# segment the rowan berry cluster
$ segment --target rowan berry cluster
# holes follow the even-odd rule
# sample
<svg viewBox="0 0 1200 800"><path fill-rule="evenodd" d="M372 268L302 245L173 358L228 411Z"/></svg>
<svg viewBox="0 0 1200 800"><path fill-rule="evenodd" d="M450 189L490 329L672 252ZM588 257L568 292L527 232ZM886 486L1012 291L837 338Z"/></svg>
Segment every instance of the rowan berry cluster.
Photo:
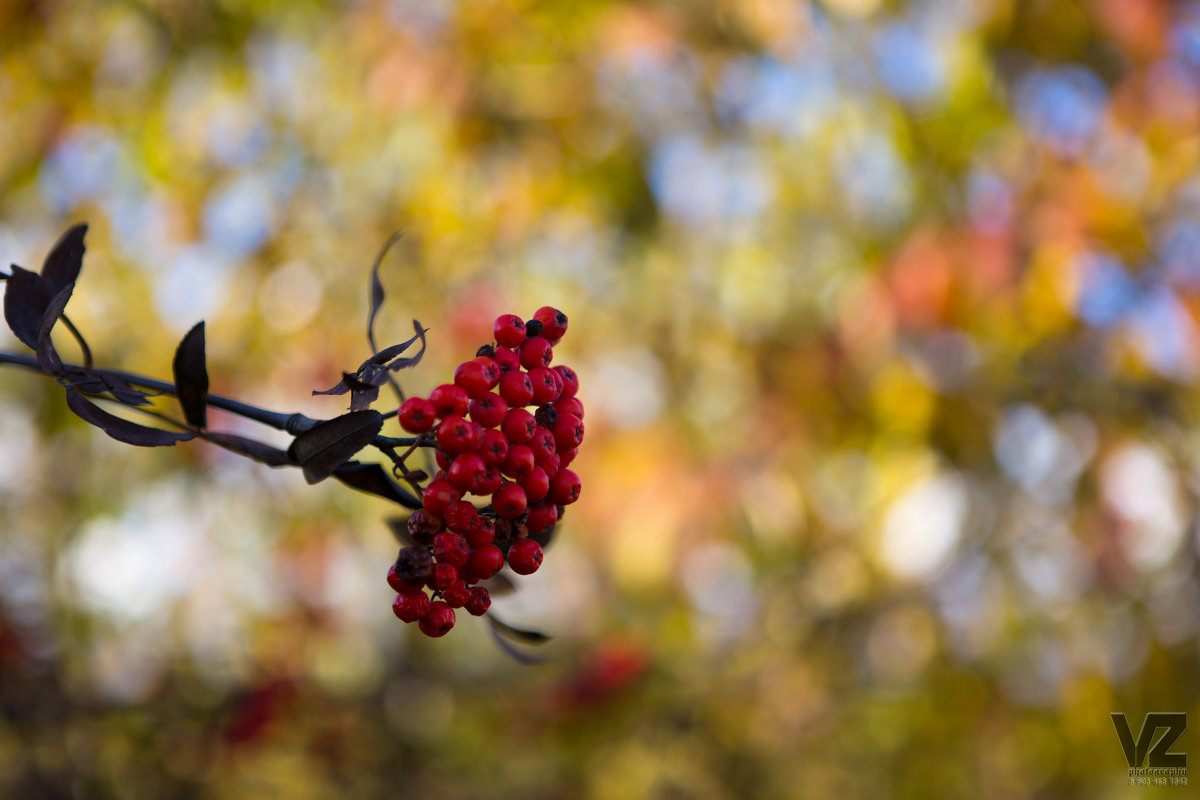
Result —
<svg viewBox="0 0 1200 800"><path fill-rule="evenodd" d="M392 608L396 616L406 622L417 621L421 631L432 638L445 635L455 624L455 609L463 608L476 617L488 611L491 600L487 589L478 583L494 576L507 564L512 571L522 575L534 573L542 563L542 548L567 505L579 499L580 479L569 467L584 436L583 405L576 396L579 386L576 371L565 365L551 366L554 347L567 331L567 316L548 306L539 309L528 322L511 313L496 318L493 329L495 343L482 346L475 357L457 366L452 383L440 385L426 397L407 398L399 408L399 423L408 432L428 437L440 469L422 490L422 506L407 521L413 545L401 549L388 574L389 585L398 593ZM480 507L469 500L468 495L488 501Z"/></svg>

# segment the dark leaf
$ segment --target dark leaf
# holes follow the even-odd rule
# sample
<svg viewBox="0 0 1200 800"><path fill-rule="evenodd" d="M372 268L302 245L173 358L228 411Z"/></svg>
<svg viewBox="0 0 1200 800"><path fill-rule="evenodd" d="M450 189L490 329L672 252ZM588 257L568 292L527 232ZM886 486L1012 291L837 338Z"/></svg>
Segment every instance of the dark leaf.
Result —
<svg viewBox="0 0 1200 800"><path fill-rule="evenodd" d="M549 659L533 655L520 649L506 637L508 626L496 619L489 613L486 618L490 624L489 631L497 645L508 655L519 663L530 665L546 663Z"/></svg>
<svg viewBox="0 0 1200 800"><path fill-rule="evenodd" d="M383 287L378 274L382 261L389 249L403 236L403 232L398 231L391 235L379 251L371 268L369 290L369 312L367 328L367 333L369 345L373 350L377 349L375 342L374 327L376 316L384 301L385 295Z"/></svg>
<svg viewBox="0 0 1200 800"><path fill-rule="evenodd" d="M209 386L209 380L206 368L205 323L201 320L185 336L177 348L173 360L173 372L178 398L187 422L196 428L204 429L206 425L207 394Z"/></svg>
<svg viewBox="0 0 1200 800"><path fill-rule="evenodd" d="M6 321L17 338L32 349L37 350L38 335L45 312L56 292L50 282L40 275L13 264L12 274L8 277L4 300L4 312Z"/></svg>
<svg viewBox="0 0 1200 800"><path fill-rule="evenodd" d="M313 484L325 479L357 452L371 442L381 429L383 422L382 415L372 409L349 413L321 423L297 436L287 451L294 463L301 465L307 482Z"/></svg>
<svg viewBox="0 0 1200 800"><path fill-rule="evenodd" d="M253 439L234 434L214 432L202 433L202 438L230 451L249 458L272 467L287 466L294 465L287 453L279 449Z"/></svg>
<svg viewBox="0 0 1200 800"><path fill-rule="evenodd" d="M420 322L414 319L413 324L416 333L414 337L404 344L406 346L419 339L421 346L417 354L411 357L396 359L387 364L387 369L391 371L396 371L400 369L416 365L423 357L426 347L426 343L425 334L428 329L421 328Z"/></svg>
<svg viewBox="0 0 1200 800"><path fill-rule="evenodd" d="M423 337L425 330L420 327L419 323L414 320L415 335L404 342L390 346L374 354L360 365L360 371L372 365L381 366L388 362L406 350L419 339L423 341Z"/></svg>
<svg viewBox="0 0 1200 800"><path fill-rule="evenodd" d="M52 286L55 292L62 290L65 286L75 283L80 273L85 250L84 239L88 229L87 224L77 224L66 231L55 244L47 256L40 273Z"/></svg>
<svg viewBox="0 0 1200 800"><path fill-rule="evenodd" d="M147 406L152 404L145 399L153 394L134 388L123 380L113 375L96 373L75 368L68 370L60 379L67 388L73 388L89 394L109 393L117 401L129 406Z"/></svg>
<svg viewBox="0 0 1200 800"><path fill-rule="evenodd" d="M414 510L421 507L421 501L394 481L379 464L349 461L334 469L333 475L337 480L355 489L382 497Z"/></svg>
<svg viewBox="0 0 1200 800"><path fill-rule="evenodd" d="M498 619L489 613L488 619L492 626L505 635L515 640L528 644L543 644L551 640L552 637L539 632L517 628L507 624Z"/></svg>
<svg viewBox="0 0 1200 800"><path fill-rule="evenodd" d="M39 365L44 372L51 374L60 374L63 366L53 345L50 334L55 324L61 316L72 294L74 287L74 283L69 283L60 290L49 303L44 314L38 333L37 348L37 357Z"/></svg>
<svg viewBox="0 0 1200 800"><path fill-rule="evenodd" d="M329 389L325 390L315 390L311 393L314 395L340 395L350 391L350 387L346 385L345 376L350 374L345 372L343 379Z"/></svg>
<svg viewBox="0 0 1200 800"><path fill-rule="evenodd" d="M100 428L111 437L119 441L138 446L168 446L194 438L194 434L173 432L141 425L113 415L103 410L85 398L76 390L69 388L66 390L68 407L78 416L85 421Z"/></svg>
<svg viewBox="0 0 1200 800"><path fill-rule="evenodd" d="M353 391L350 407L351 411L365 410L378 398L379 390L377 387L369 387L366 389Z"/></svg>

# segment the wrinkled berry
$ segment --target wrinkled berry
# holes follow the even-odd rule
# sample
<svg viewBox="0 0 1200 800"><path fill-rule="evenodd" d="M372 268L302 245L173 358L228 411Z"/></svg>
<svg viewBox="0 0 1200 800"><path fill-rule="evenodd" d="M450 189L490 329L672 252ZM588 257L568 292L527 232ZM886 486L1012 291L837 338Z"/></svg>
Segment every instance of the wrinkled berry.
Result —
<svg viewBox="0 0 1200 800"><path fill-rule="evenodd" d="M430 637L434 638L443 636L451 630L455 623L455 612L445 601L433 601L428 612L420 618L418 625L421 632Z"/></svg>

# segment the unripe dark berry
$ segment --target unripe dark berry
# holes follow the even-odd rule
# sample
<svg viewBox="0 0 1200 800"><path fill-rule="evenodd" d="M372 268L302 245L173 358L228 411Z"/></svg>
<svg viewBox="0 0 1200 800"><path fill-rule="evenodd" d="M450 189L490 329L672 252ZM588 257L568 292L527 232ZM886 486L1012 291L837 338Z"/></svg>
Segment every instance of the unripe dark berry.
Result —
<svg viewBox="0 0 1200 800"><path fill-rule="evenodd" d="M469 407L470 418L484 429L495 428L500 425L507 413L509 405L501 395L492 392L488 392L472 400Z"/></svg>
<svg viewBox="0 0 1200 800"><path fill-rule="evenodd" d="M515 371L519 371L521 367L518 355L515 351L507 347L496 347L493 358L500 367L502 375Z"/></svg>
<svg viewBox="0 0 1200 800"><path fill-rule="evenodd" d="M535 420L540 426L552 431L558 416L557 412L552 405L548 404L537 407L534 414Z"/></svg>
<svg viewBox="0 0 1200 800"><path fill-rule="evenodd" d="M483 431L480 439L478 451L486 466L497 466L502 464L507 455L509 447L508 439L501 430L491 429Z"/></svg>
<svg viewBox="0 0 1200 800"><path fill-rule="evenodd" d="M421 632L432 638L441 637L450 631L455 623L455 612L445 601L433 601L428 612L419 620L418 625Z"/></svg>
<svg viewBox="0 0 1200 800"><path fill-rule="evenodd" d="M537 427L535 417L523 408L511 408L501 425L501 430L507 438L510 445L527 443L532 437Z"/></svg>
<svg viewBox="0 0 1200 800"><path fill-rule="evenodd" d="M470 590L465 581L460 579L453 584L442 591L442 597L447 604L452 608L461 608L466 604L470 597Z"/></svg>
<svg viewBox="0 0 1200 800"><path fill-rule="evenodd" d="M431 514L423 508L414 511L407 521L407 528L410 536L415 543L423 545L431 544L434 535L444 530L444 524L442 519L439 515Z"/></svg>
<svg viewBox="0 0 1200 800"><path fill-rule="evenodd" d="M409 397L400 407L398 415L399 421L403 429L411 433L423 433L429 430L438 419L434 405L427 399L419 397Z"/></svg>
<svg viewBox="0 0 1200 800"><path fill-rule="evenodd" d="M549 498L554 503L565 506L575 502L579 496L581 488L581 481L574 472L568 469L560 469L550 482Z"/></svg>
<svg viewBox="0 0 1200 800"><path fill-rule="evenodd" d="M544 326L540 320L532 319L526 320L526 334L527 338L541 335Z"/></svg>
<svg viewBox="0 0 1200 800"><path fill-rule="evenodd" d="M471 554L466 567L467 572L474 577L483 580L491 578L501 570L504 564L504 555L500 548L490 544L474 549Z"/></svg>
<svg viewBox="0 0 1200 800"><path fill-rule="evenodd" d="M427 595L423 592L404 594L398 594L393 603L393 614L404 622L410 623L421 619L429 613L431 604Z"/></svg>
<svg viewBox="0 0 1200 800"><path fill-rule="evenodd" d="M576 416L569 414L559 416L552 429L556 445L556 450L563 451L578 447L583 439L585 430L583 422Z"/></svg>
<svg viewBox="0 0 1200 800"><path fill-rule="evenodd" d="M570 367L565 365L558 365L553 367L553 371L562 379L563 385L562 391L560 397L566 399L573 398L577 394L579 387L579 381L577 373Z"/></svg>
<svg viewBox="0 0 1200 800"><path fill-rule="evenodd" d="M532 318L542 323L541 335L553 343L557 343L567 331L568 325L568 318L564 313L550 306L544 306L536 311Z"/></svg>
<svg viewBox="0 0 1200 800"><path fill-rule="evenodd" d="M548 492L550 480L545 470L539 466L535 466L518 481L526 493L527 503L535 503L545 498Z"/></svg>
<svg viewBox="0 0 1200 800"><path fill-rule="evenodd" d="M492 506L498 516L510 520L520 515L526 509L527 501L524 489L518 483L505 483L492 494Z"/></svg>
<svg viewBox="0 0 1200 800"><path fill-rule="evenodd" d="M550 370L542 367L535 367L528 372L533 389L533 395L532 402L538 405L552 403L558 399L561 388L557 375Z"/></svg>
<svg viewBox="0 0 1200 800"><path fill-rule="evenodd" d="M549 367L553 358L553 350L549 341L540 335L528 338L520 347L518 353L521 365L528 370L540 367Z"/></svg>
<svg viewBox="0 0 1200 800"><path fill-rule="evenodd" d="M447 480L433 480L426 487L423 493L423 505L425 511L439 517L443 516L450 507L461 499L461 493Z"/></svg>
<svg viewBox="0 0 1200 800"><path fill-rule="evenodd" d="M443 418L450 416L465 416L468 410L469 397L464 389L453 384L443 384L434 389L430 394L429 400L433 405L438 416Z"/></svg>
<svg viewBox="0 0 1200 800"><path fill-rule="evenodd" d="M534 393L534 388L528 373L520 371L513 371L503 375L499 384L499 391L510 407L521 407L529 404L532 400Z"/></svg>
<svg viewBox="0 0 1200 800"><path fill-rule="evenodd" d="M463 452L455 457L447 471L447 478L453 486L461 492L473 492L483 478L486 471L486 465L480 455L475 452Z"/></svg>
<svg viewBox="0 0 1200 800"><path fill-rule="evenodd" d="M398 592L405 591L400 584L409 585L422 585L431 575L434 567L433 558L428 549L423 546L410 546L401 548L389 574L389 584ZM398 583L393 583L393 574Z"/></svg>
<svg viewBox="0 0 1200 800"><path fill-rule="evenodd" d="M458 534L448 532L435 535L433 543L432 553L438 564L451 564L456 567L461 567L466 564L469 557L469 551L466 540Z"/></svg>
<svg viewBox="0 0 1200 800"><path fill-rule="evenodd" d="M438 447L450 456L476 449L482 430L478 424L457 416L447 417L439 424L436 435Z"/></svg>
<svg viewBox="0 0 1200 800"><path fill-rule="evenodd" d="M491 602L490 594L486 587L477 586L470 589L470 597L465 606L468 613L474 616L481 616L486 613L490 606Z"/></svg>
<svg viewBox="0 0 1200 800"><path fill-rule="evenodd" d="M536 572L543 560L543 552L541 546L535 541L531 539L522 539L513 544L508 551L507 560L511 569L518 574L527 575Z"/></svg>
<svg viewBox="0 0 1200 800"><path fill-rule="evenodd" d="M454 371L454 383L463 390L471 397L477 397L485 393L491 388L489 384L490 378L487 368L477 358L461 363Z"/></svg>
<svg viewBox="0 0 1200 800"><path fill-rule="evenodd" d="M518 480L528 474L535 465L534 455L531 449L525 445L514 445L509 448L507 457L500 470L504 475Z"/></svg>
<svg viewBox="0 0 1200 800"><path fill-rule="evenodd" d="M526 339L526 326L524 320L514 314L503 314L494 321L493 333L497 344L510 348L519 346Z"/></svg>
<svg viewBox="0 0 1200 800"><path fill-rule="evenodd" d="M484 344L478 348L475 354L476 358L483 356L490 358L494 357L495 347L490 344Z"/></svg>

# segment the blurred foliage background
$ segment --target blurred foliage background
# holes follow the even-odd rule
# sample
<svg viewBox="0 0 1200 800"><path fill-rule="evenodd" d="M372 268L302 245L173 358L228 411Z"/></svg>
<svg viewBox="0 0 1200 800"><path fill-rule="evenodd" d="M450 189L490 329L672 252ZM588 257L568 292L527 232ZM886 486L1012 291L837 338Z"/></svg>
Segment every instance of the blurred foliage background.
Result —
<svg viewBox="0 0 1200 800"><path fill-rule="evenodd" d="M402 379L410 392L427 392L489 337L493 315L554 304L572 319L558 358L580 371L589 436L575 465L585 484L541 570L493 607L503 620L552 634L543 666L517 665L465 614L447 638L430 642L393 618L384 574L395 553L384 501L243 461L201 443L147 451L120 445L71 417L52 381L11 368L0 380L0 797L410 797L479 798L1136 797L1109 713L1200 712L1200 579L1197 570L1200 427L1193 384L1200 361L1200 3L1147 0L727 0L636 2L496 0L6 1L0 12L0 258L33 268L69 223L91 222L85 269L70 310L104 365L166 378L179 336L203 317L215 391L276 409L333 417L343 400L310 396L365 358L366 275L372 256L393 230L407 233L385 262L381 340L406 339L413 316L431 328L428 358ZM263 432L216 412L214 428ZM1175 750L1200 752L1190 730Z"/></svg>

